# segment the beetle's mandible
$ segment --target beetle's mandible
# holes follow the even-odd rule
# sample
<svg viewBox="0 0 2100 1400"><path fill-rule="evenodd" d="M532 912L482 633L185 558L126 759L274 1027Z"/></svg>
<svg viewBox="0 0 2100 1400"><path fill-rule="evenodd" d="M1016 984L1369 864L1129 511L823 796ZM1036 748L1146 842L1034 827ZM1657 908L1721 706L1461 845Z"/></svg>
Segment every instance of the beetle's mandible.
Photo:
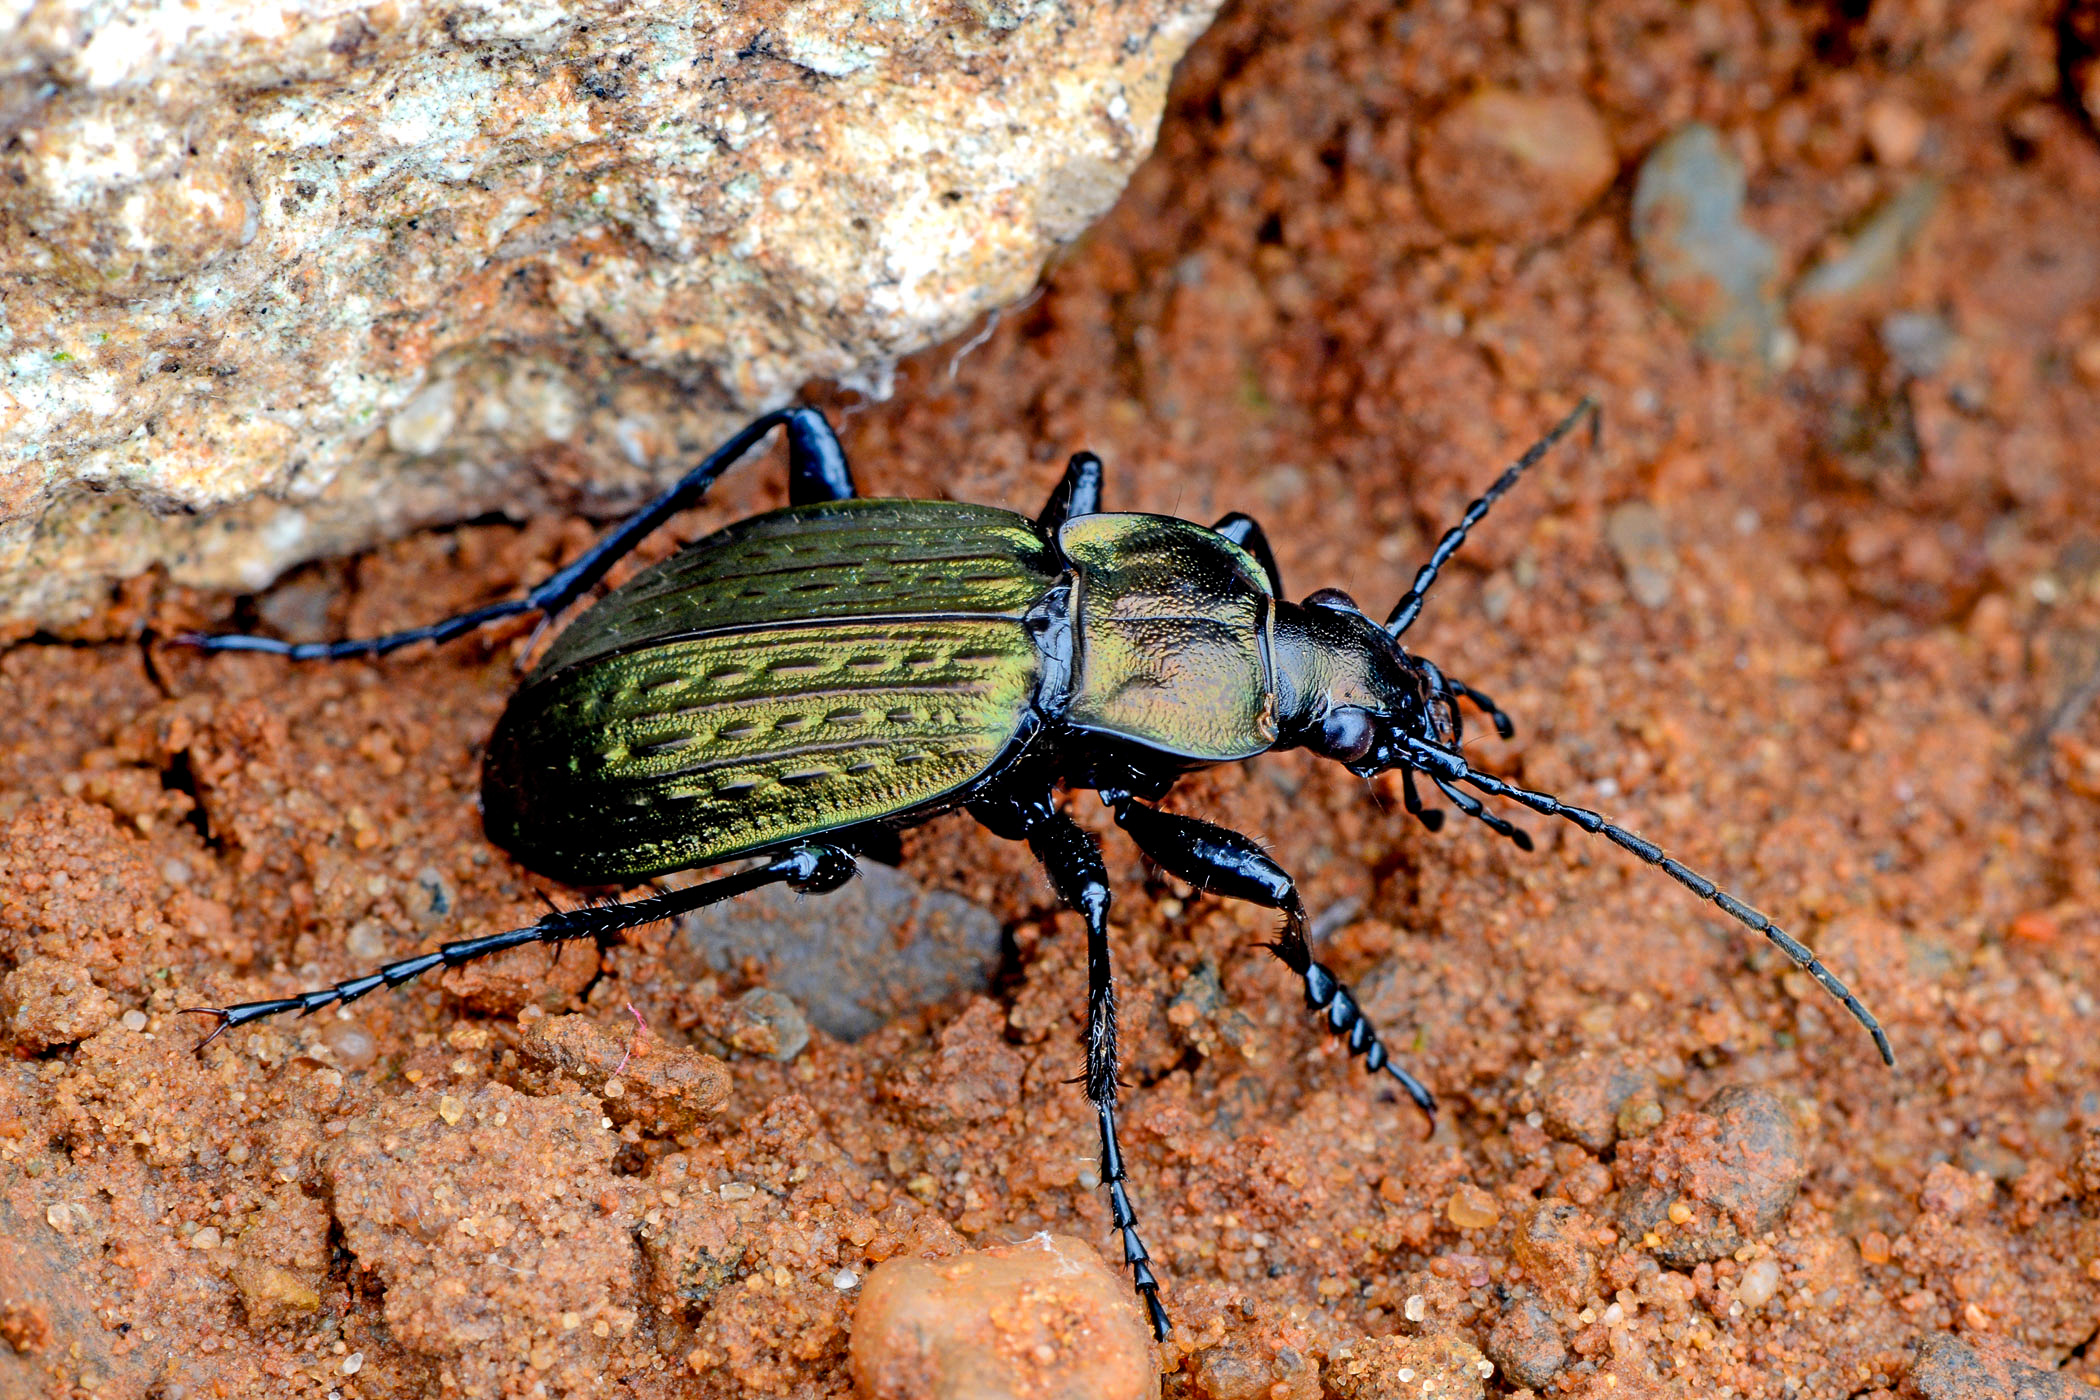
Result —
<svg viewBox="0 0 2100 1400"><path fill-rule="evenodd" d="M1148 858L1195 887L1280 911L1285 921L1270 949L1301 979L1307 1004L1371 1071L1388 1073L1427 1114L1431 1093L1393 1059L1347 987L1314 956L1294 879L1247 836L1151 805L1191 769L1301 746L1365 776L1398 769L1407 810L1435 831L1443 815L1421 805L1418 773L1462 812L1528 849L1531 840L1474 795L1501 797L1607 838L1768 938L1856 1016L1890 1064L1889 1040L1871 1015L1811 951L1750 906L1601 815L1480 772L1463 758L1461 700L1478 707L1506 739L1512 724L1488 697L1399 645L1443 567L1501 494L1596 408L1586 399L1467 507L1381 625L1335 589L1287 602L1261 526L1237 512L1208 527L1166 516L1103 512L1100 459L1080 452L1037 517L958 503L859 498L842 449L820 412L794 407L755 419L663 495L524 597L388 637L312 645L239 635L187 638L199 648L340 660L458 636L498 617L565 609L668 517L695 504L720 474L780 427L789 441L789 506L711 534L604 596L559 635L510 701L485 752L482 804L487 834L531 870L575 884L634 884L671 872L750 857L751 867L680 891L551 913L530 927L458 942L301 995L211 1009L213 1034L282 1012L306 1013L525 943L599 940L776 882L817 894L851 879L857 854L888 847L896 829L960 807L1001 837L1025 841L1087 927L1089 982L1083 1085L1096 1113L1111 1217L1156 1336L1168 1330L1117 1144L1116 1003L1107 930L1111 893L1097 841L1055 804L1059 787L1094 789Z"/></svg>

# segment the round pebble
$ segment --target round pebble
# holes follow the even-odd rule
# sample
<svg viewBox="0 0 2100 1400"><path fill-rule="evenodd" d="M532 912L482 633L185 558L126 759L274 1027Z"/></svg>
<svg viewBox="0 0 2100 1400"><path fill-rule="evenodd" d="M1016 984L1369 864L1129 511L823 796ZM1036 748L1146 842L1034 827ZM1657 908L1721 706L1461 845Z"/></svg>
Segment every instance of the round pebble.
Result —
<svg viewBox="0 0 2100 1400"><path fill-rule="evenodd" d="M1128 1280L1111 1272L1091 1246L1074 1238L1043 1233L1022 1242L933 1260L906 1256L883 1260L868 1276L855 1308L850 1347L852 1371L861 1400L916 1400L928 1396L967 1396L977 1400L1148 1400L1159 1393L1153 1345Z"/></svg>
<svg viewBox="0 0 2100 1400"><path fill-rule="evenodd" d="M1417 162L1417 175L1430 218L1452 235L1536 242L1564 234L1615 179L1618 162L1607 130L1595 109L1580 96L1528 94L1489 88L1468 97L1446 111L1426 133Z"/></svg>

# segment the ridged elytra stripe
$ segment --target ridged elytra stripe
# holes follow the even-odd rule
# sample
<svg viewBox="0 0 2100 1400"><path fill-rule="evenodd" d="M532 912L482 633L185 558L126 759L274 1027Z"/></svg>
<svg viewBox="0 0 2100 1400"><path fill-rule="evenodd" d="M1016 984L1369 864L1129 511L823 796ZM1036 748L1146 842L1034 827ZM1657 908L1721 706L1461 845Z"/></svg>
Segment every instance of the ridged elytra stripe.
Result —
<svg viewBox="0 0 2100 1400"><path fill-rule="evenodd" d="M1022 621L1002 616L787 622L633 646L533 677L519 690L491 739L485 767L484 821L491 836L540 871L581 884L630 881L949 801L992 766L1031 723L1041 655ZM864 716L848 727L826 722L841 707ZM879 672L853 669L879 659Z"/></svg>

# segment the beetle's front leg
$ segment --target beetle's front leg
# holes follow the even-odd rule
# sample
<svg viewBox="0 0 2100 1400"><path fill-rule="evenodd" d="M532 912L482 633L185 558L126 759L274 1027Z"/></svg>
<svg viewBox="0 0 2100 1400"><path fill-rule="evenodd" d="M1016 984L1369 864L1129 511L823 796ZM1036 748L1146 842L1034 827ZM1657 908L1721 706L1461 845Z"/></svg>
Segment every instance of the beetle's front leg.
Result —
<svg viewBox="0 0 2100 1400"><path fill-rule="evenodd" d="M1293 878L1247 837L1214 824L1148 807L1123 795L1113 803L1117 821L1151 860L1197 888L1282 911L1287 923L1270 949L1302 979L1307 1005L1323 1015L1330 1032L1344 1039L1351 1054L1364 1056L1367 1069L1391 1073L1418 1106L1434 1120L1435 1102L1427 1088L1394 1062L1349 988L1324 964L1314 959L1306 938L1307 918Z"/></svg>

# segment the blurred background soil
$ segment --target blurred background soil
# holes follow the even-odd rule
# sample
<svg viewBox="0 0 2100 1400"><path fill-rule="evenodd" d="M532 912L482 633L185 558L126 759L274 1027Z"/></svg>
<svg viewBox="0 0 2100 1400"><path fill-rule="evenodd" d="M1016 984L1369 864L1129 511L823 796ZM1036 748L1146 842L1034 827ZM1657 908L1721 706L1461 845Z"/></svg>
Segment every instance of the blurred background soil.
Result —
<svg viewBox="0 0 2100 1400"><path fill-rule="evenodd" d="M1889 1027L1899 1067L1773 949L1602 842L1532 817L1533 855L1460 818L1433 835L1404 817L1397 790L1288 753L1193 778L1170 803L1255 834L1301 879L1333 963L1445 1109L1435 1129L1312 1028L1258 911L1195 896L1108 833L1125 1032L1124 1150L1176 1330L1158 1356L1174 1397L2064 1395L2100 1381L2100 988L2100 165L2090 11L2011 3L1295 3L1237 5L1186 60L1159 148L1115 211L984 335L907 362L887 403L822 390L867 491L1037 507L1076 447L1107 459L1110 507L1263 519L1292 594L1340 584L1381 615L1463 502L1584 392L1605 403L1602 444L1564 446L1477 533L1408 640L1516 716L1515 741L1474 740L1475 762L1617 816L1760 905L1821 952ZM317 666L141 645L140 630L259 624L296 636L363 634L426 621L521 588L587 542L592 521L551 518L430 533L233 601L136 581L79 635L28 639L0 658L0 1395L411 1397L430 1394L845 1395L854 1297L873 1264L1061 1232L1112 1250L1079 1071L1084 939L1025 854L952 815L906 838L904 878L989 912L1001 930L995 978L847 1043L808 1025L756 956L713 967L664 928L608 954L539 952L196 1047L179 1007L282 994L541 913L541 884L481 840L477 759L531 627L371 663ZM783 500L778 456L739 471L651 553Z"/></svg>

